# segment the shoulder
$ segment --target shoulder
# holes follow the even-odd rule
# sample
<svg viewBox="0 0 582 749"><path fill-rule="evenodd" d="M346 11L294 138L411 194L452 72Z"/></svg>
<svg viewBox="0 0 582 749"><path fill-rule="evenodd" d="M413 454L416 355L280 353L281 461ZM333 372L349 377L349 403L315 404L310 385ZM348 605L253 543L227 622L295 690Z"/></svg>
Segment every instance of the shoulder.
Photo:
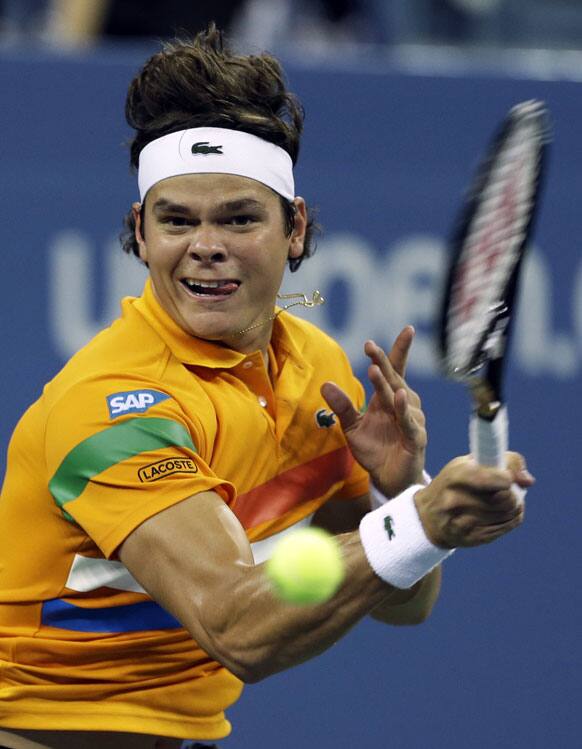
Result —
<svg viewBox="0 0 582 749"><path fill-rule="evenodd" d="M128 304L124 303L123 315L99 333L73 356L62 369L45 387L38 403L38 416L45 422L45 437L58 437L59 449L67 449L99 432L118 426L123 419L129 417L155 417L181 422L185 420L178 395L180 382L178 368L172 366L172 354L164 342Z"/></svg>
<svg viewBox="0 0 582 749"><path fill-rule="evenodd" d="M355 375L347 354L338 342L334 338L312 323L289 313L282 313L279 317L281 325L284 326L286 338L291 342L296 355L311 369L318 393L321 383L330 380L334 382L347 392L360 407L365 401L364 388Z"/></svg>
<svg viewBox="0 0 582 749"><path fill-rule="evenodd" d="M280 323L284 327L287 340L298 358L312 368L318 379L324 380L331 379L344 387L354 380L354 373L347 354L336 340L317 326L310 322L288 313L282 313Z"/></svg>
<svg viewBox="0 0 582 749"><path fill-rule="evenodd" d="M123 314L108 327L104 329L73 356L67 366L71 368L100 372L104 370L142 371L153 377L159 376L170 355L169 347L159 334L149 325L147 321L133 306L133 300L125 299L123 306Z"/></svg>
<svg viewBox="0 0 582 749"><path fill-rule="evenodd" d="M123 389L131 389L127 383L132 383L135 388L162 381L171 359L171 352L163 340L132 307L131 300L124 300L123 315L103 330L72 356L56 376L45 386L43 398L48 406L60 401L66 396L73 397L76 392L83 400L83 394L94 390L112 392Z"/></svg>
<svg viewBox="0 0 582 749"><path fill-rule="evenodd" d="M311 322L287 312L282 312L279 318L286 331L287 335L291 337L296 347L312 357L323 358L332 354L335 356L340 356L347 361L347 356L341 346L335 339Z"/></svg>

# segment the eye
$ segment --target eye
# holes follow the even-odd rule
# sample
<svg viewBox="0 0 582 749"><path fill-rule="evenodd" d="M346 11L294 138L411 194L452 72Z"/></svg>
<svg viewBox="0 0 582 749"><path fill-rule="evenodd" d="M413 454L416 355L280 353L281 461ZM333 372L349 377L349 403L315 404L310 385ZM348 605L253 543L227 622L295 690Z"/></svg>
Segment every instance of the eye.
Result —
<svg viewBox="0 0 582 749"><path fill-rule="evenodd" d="M258 217L250 214L239 214L229 217L226 221L226 223L232 225L242 227L248 226L258 221Z"/></svg>
<svg viewBox="0 0 582 749"><path fill-rule="evenodd" d="M188 225L189 221L186 217L180 216L166 216L161 219L161 223L176 227L183 227Z"/></svg>

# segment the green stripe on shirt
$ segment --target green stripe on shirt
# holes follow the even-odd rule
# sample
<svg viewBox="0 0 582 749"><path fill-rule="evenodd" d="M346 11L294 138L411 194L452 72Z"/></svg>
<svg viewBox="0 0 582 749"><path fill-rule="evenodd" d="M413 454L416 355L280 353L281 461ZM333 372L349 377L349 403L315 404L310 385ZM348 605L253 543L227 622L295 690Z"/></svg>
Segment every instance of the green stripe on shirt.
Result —
<svg viewBox="0 0 582 749"><path fill-rule="evenodd" d="M49 483L49 489L57 505L62 509L66 503L80 496L91 478L114 465L138 454L170 446L187 447L196 451L190 435L183 425L168 419L143 417L132 419L112 426L89 437L72 449L64 459Z"/></svg>

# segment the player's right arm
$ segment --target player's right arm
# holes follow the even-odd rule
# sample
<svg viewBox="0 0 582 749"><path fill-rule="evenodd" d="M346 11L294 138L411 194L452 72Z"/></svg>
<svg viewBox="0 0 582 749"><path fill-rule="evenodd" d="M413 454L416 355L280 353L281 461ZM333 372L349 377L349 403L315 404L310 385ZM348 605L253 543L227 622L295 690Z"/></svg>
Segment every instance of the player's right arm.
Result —
<svg viewBox="0 0 582 749"><path fill-rule="evenodd" d="M134 530L119 547L118 557L154 599L178 619L207 653L244 681L253 682L307 660L328 648L358 621L383 602L402 595L402 591L384 582L371 568L357 531L338 536L346 567L346 578L336 595L325 603L304 607L288 605L275 597L261 565L255 565L249 543L242 526L218 494L208 491L195 495L151 517ZM521 514L510 492L511 482L529 485L519 471L484 468L477 466L467 457L449 463L423 492L417 506L422 524L429 518L432 543L445 547L477 545L502 535L521 523Z"/></svg>
<svg viewBox="0 0 582 749"><path fill-rule="evenodd" d="M368 563L357 532L338 536L347 571L346 580L334 597L326 603L310 606L292 606L275 597L262 565L255 565L251 549L244 530L233 513L215 492L203 492L153 516L133 531L119 549L119 558L132 574L156 601L177 618L206 652L245 682L254 682L313 657L330 646L360 619L388 596L399 593L374 575Z"/></svg>

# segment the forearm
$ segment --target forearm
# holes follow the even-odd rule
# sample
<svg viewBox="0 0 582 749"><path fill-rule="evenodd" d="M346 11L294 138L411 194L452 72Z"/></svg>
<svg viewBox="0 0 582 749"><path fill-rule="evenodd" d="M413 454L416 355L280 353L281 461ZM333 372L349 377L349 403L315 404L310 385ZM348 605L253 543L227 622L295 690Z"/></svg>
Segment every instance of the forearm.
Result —
<svg viewBox="0 0 582 749"><path fill-rule="evenodd" d="M442 569L439 565L410 589L399 591L378 605L371 613L371 617L383 623L394 625L412 625L421 623L427 619L431 612L438 597L440 591L442 575Z"/></svg>
<svg viewBox="0 0 582 749"><path fill-rule="evenodd" d="M262 565L255 565L248 539L238 520L220 498L210 491L187 499L142 523L123 544L119 551L120 559L155 600L178 619L202 649L244 681L253 682L302 662L327 649L357 622L385 601L396 605L411 597L403 590L411 588L449 553L432 546L424 534L411 497L402 496L391 501L389 519L383 507L365 514L358 529L337 536L345 566L345 579L332 599L318 605L296 606L283 602L276 595ZM211 541L220 538L219 546Z"/></svg>
<svg viewBox="0 0 582 749"><path fill-rule="evenodd" d="M275 599L261 567L251 567L236 587L238 592L234 598L223 597L228 607L221 613L222 621L230 621L232 626L221 626L215 621L211 629L225 633L216 647L224 653L223 658L234 655L238 664L247 664L254 675L247 680L256 680L312 657L331 645L362 617L374 610L385 621L414 624L426 618L439 591L440 572L428 577L428 573L450 554L450 550L436 548L426 537L414 504L415 487L411 487L392 501L365 515L357 531L338 536L346 563L346 580L338 594L325 605L314 607L290 607ZM414 586L424 578L424 583Z"/></svg>
<svg viewBox="0 0 582 749"><path fill-rule="evenodd" d="M206 616L208 630L221 635L214 638L213 645L221 662L245 681L253 682L300 663L326 650L361 619L382 603L398 597L402 592L382 581L370 568L357 531L338 536L346 568L346 574L343 584L333 598L322 604L306 606L294 606L282 601L274 595L271 585L264 572L264 565L246 566L240 570L237 581L230 582L220 605L210 608L211 620Z"/></svg>

